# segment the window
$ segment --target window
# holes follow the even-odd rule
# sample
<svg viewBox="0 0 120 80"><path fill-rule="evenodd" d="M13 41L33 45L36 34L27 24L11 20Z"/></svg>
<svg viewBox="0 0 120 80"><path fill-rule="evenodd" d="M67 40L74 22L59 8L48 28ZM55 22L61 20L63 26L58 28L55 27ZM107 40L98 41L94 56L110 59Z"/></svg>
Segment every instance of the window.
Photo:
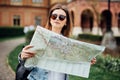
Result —
<svg viewBox="0 0 120 80"><path fill-rule="evenodd" d="M73 0L67 0L67 2L71 2Z"/></svg>
<svg viewBox="0 0 120 80"><path fill-rule="evenodd" d="M13 20L13 25L16 26L20 26L20 16L18 15L14 15Z"/></svg>
<svg viewBox="0 0 120 80"><path fill-rule="evenodd" d="M22 0L11 0L11 2L22 2Z"/></svg>
<svg viewBox="0 0 120 80"><path fill-rule="evenodd" d="M43 0L32 0L33 3L39 3L43 2Z"/></svg>
<svg viewBox="0 0 120 80"><path fill-rule="evenodd" d="M35 19L35 25L41 25L41 17L40 16L36 16Z"/></svg>

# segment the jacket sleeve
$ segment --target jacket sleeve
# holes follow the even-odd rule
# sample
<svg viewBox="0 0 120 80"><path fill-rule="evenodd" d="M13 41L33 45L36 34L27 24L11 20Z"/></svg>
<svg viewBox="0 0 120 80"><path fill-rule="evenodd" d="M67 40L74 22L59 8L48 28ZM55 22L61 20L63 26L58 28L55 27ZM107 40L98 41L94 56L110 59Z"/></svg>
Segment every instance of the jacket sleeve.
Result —
<svg viewBox="0 0 120 80"><path fill-rule="evenodd" d="M21 53L19 53L18 58L19 63L25 63L25 60L21 59Z"/></svg>

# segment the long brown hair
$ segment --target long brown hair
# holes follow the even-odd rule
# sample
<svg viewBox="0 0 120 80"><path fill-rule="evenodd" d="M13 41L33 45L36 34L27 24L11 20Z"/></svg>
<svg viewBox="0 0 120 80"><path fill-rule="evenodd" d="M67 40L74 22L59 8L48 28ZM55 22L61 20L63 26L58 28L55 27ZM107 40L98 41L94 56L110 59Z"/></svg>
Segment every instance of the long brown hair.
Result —
<svg viewBox="0 0 120 80"><path fill-rule="evenodd" d="M54 10L61 9L66 13L67 18L66 21L67 19L66 26L65 24L61 31L61 34L64 36L69 37L71 35L72 25L71 19L70 16L68 9L64 6L59 5L55 7L50 10L47 23L45 27L50 30L52 29L51 22L50 24L50 19L51 15Z"/></svg>

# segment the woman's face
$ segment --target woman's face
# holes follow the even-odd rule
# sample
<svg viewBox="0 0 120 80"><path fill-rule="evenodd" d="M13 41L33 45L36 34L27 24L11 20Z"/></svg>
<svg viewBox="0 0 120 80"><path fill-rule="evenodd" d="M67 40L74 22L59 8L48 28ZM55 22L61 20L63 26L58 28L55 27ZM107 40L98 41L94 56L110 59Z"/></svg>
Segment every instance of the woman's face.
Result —
<svg viewBox="0 0 120 80"><path fill-rule="evenodd" d="M62 9L57 9L53 11L50 18L50 22L52 26L52 28L58 28L62 29L65 24L66 26L66 17L67 19L66 14Z"/></svg>

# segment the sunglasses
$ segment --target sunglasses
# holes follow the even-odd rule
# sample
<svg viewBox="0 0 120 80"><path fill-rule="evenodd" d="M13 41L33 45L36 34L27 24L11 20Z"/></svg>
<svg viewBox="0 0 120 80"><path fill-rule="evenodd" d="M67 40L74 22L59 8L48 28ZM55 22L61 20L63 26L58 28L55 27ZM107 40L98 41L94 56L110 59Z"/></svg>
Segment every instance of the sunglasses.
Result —
<svg viewBox="0 0 120 80"><path fill-rule="evenodd" d="M60 18L58 19L62 21L67 17L63 15L59 15L59 16L56 14L51 14L51 17L50 18L54 20L58 18L56 17Z"/></svg>

